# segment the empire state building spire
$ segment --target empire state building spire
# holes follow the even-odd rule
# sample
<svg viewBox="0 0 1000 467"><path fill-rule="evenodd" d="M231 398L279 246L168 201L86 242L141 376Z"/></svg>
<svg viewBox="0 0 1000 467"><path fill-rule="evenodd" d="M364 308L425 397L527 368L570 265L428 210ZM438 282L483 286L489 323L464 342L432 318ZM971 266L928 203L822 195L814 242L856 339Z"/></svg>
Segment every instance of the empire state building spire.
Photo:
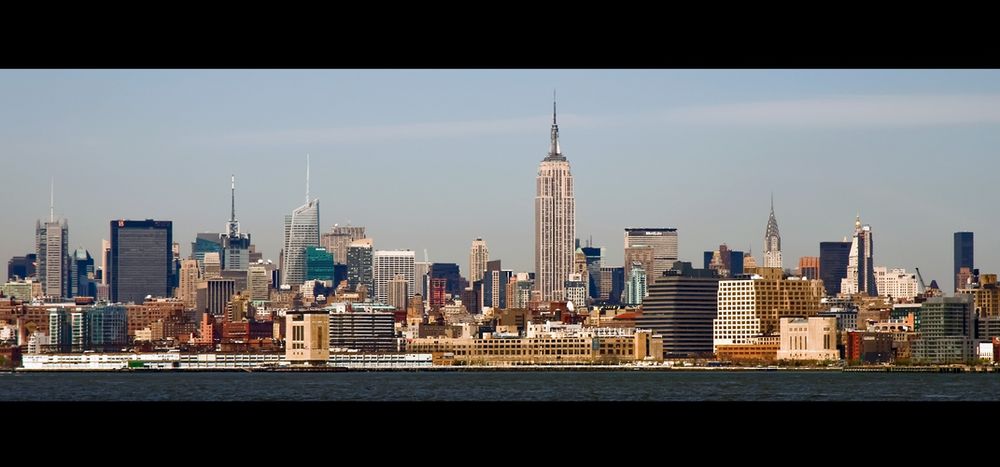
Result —
<svg viewBox="0 0 1000 467"><path fill-rule="evenodd" d="M559 130L557 120L555 90L553 90L553 111L551 132L550 141L550 148L547 156L544 160L566 160L564 156L562 155L559 143Z"/></svg>

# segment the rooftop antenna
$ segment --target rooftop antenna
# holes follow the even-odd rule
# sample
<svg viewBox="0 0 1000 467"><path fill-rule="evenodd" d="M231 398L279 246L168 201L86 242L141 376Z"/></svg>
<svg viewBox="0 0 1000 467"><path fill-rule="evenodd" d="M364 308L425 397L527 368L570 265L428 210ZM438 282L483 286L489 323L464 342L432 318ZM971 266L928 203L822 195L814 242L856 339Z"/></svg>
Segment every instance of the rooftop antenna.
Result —
<svg viewBox="0 0 1000 467"><path fill-rule="evenodd" d="M51 180L50 189L50 223L54 221L54 176Z"/></svg>
<svg viewBox="0 0 1000 467"><path fill-rule="evenodd" d="M307 161L306 184L306 204L309 204L310 200L309 180L310 176L310 157L308 153L307 155Z"/></svg>

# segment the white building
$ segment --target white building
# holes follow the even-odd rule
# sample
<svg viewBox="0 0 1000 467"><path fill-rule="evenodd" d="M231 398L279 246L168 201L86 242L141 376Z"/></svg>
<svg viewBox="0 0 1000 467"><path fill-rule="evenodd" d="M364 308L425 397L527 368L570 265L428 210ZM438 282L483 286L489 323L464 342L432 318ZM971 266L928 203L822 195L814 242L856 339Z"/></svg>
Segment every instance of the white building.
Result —
<svg viewBox="0 0 1000 467"><path fill-rule="evenodd" d="M469 279L470 283L477 281L482 279L486 266L486 264L489 260L489 251L486 242L481 238L476 238L472 243L470 250L470 266Z"/></svg>
<svg viewBox="0 0 1000 467"><path fill-rule="evenodd" d="M582 274L575 273L570 274L565 286L566 290L566 300L573 303L573 305L583 310L586 306L587 289Z"/></svg>
<svg viewBox="0 0 1000 467"><path fill-rule="evenodd" d="M994 361L994 347L992 342L983 342L978 345L977 354L979 359L983 360Z"/></svg>
<svg viewBox="0 0 1000 467"><path fill-rule="evenodd" d="M629 277L626 278L625 289L625 294L624 303L631 305L637 305L641 304L643 299L647 294L647 274L643 267L638 263L633 263Z"/></svg>
<svg viewBox="0 0 1000 467"><path fill-rule="evenodd" d="M848 262L847 275L841 282L841 294L846 296L864 292L871 296L881 293L875 282L873 267L873 232L869 225L862 226L859 215L856 220L854 233Z"/></svg>
<svg viewBox="0 0 1000 467"><path fill-rule="evenodd" d="M918 280L915 274L910 274L903 268L897 268L889 269L883 266L874 268L876 285L879 295L891 297L895 300L904 299L912 299L918 295Z"/></svg>
<svg viewBox="0 0 1000 467"><path fill-rule="evenodd" d="M295 209L291 215L286 215L284 226L283 261L281 265L282 277L282 284L294 286L301 285L305 278L305 247L320 247L319 210L319 199L311 199L309 195L309 166L307 158L306 191L306 204Z"/></svg>
<svg viewBox="0 0 1000 467"><path fill-rule="evenodd" d="M413 251L407 250L380 250L373 253L373 278L375 286L375 296L377 301L381 303L387 303L389 292L388 283L397 275L402 275L407 283L407 300L414 295L415 287L415 255Z"/></svg>

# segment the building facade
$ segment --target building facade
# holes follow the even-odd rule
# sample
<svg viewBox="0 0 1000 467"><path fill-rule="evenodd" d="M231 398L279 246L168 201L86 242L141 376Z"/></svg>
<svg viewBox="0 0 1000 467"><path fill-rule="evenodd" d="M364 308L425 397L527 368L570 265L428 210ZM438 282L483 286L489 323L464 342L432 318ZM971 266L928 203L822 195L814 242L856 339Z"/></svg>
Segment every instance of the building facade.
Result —
<svg viewBox="0 0 1000 467"><path fill-rule="evenodd" d="M249 299L252 301L264 301L269 300L270 290L270 277L266 267L262 264L255 264L248 267L247 272L247 289L249 293Z"/></svg>
<svg viewBox="0 0 1000 467"><path fill-rule="evenodd" d="M630 247L647 246L652 247L652 259L648 264L644 262L644 267L649 277L658 278L663 272L672 267L673 263L678 260L678 243L677 228L652 228L642 227L640 228L625 228L624 237L624 247L627 251ZM627 270L630 259L626 252L625 264ZM626 277L630 272L626 270Z"/></svg>
<svg viewBox="0 0 1000 467"><path fill-rule="evenodd" d="M388 283L388 296L386 304L391 306L398 310L402 310L406 309L408 298L408 282L405 276L401 274L396 274Z"/></svg>
<svg viewBox="0 0 1000 467"><path fill-rule="evenodd" d="M955 279L954 290L956 291L964 287L964 283L959 276L960 271L964 267L970 270L974 269L974 232L954 232L954 275Z"/></svg>
<svg viewBox="0 0 1000 467"><path fill-rule="evenodd" d="M840 295L842 282L847 276L847 270L852 246L851 242L820 242L820 264L819 271L820 277L823 282L828 295L833 296Z"/></svg>
<svg viewBox="0 0 1000 467"><path fill-rule="evenodd" d="M332 282L334 279L334 258L332 254L328 252L326 248L322 247L306 247L305 252L305 271L304 280L315 280L328 281Z"/></svg>
<svg viewBox="0 0 1000 467"><path fill-rule="evenodd" d="M935 363L961 363L972 359L974 354L975 320L974 300L972 296L963 294L955 297L931 297L921 305L920 315L919 336L914 345L914 358L920 362Z"/></svg>
<svg viewBox="0 0 1000 467"><path fill-rule="evenodd" d="M777 355L777 360L814 360L818 361L839 360L840 356L837 347L838 338L837 319L833 317L825 317L814 316L806 318L781 318L779 323L780 329L780 345Z"/></svg>
<svg viewBox="0 0 1000 467"><path fill-rule="evenodd" d="M111 251L110 292L111 302L128 303L142 303L147 296L158 297L172 297L171 289L172 257L172 222L148 219L143 221L125 220L110 221Z"/></svg>
<svg viewBox="0 0 1000 467"><path fill-rule="evenodd" d="M294 364L325 364L330 355L329 348L330 342L328 338L329 314L324 311L309 311L299 310L286 312L286 351L285 356L288 361Z"/></svg>
<svg viewBox="0 0 1000 467"><path fill-rule="evenodd" d="M643 303L643 300L647 293L647 274L645 268L639 263L635 261L632 266L627 280L625 284L625 292L623 302L627 305L639 305Z"/></svg>
<svg viewBox="0 0 1000 467"><path fill-rule="evenodd" d="M329 314L329 324L330 348L336 351L353 350L368 352L392 352L397 350L394 326L395 318L394 313L355 311L353 312L337 312Z"/></svg>
<svg viewBox="0 0 1000 467"><path fill-rule="evenodd" d="M364 285L370 293L375 290L373 275L373 245L371 239L367 238L354 241L349 246L347 252L347 279L350 290L356 290L359 285Z"/></svg>
<svg viewBox="0 0 1000 467"><path fill-rule="evenodd" d="M800 257L798 265L799 273L800 276L810 280L814 280L821 279L820 274L820 257Z"/></svg>
<svg viewBox="0 0 1000 467"><path fill-rule="evenodd" d="M207 312L214 316L225 316L228 303L236 291L235 283L232 279L212 278L207 281L208 307Z"/></svg>
<svg viewBox="0 0 1000 467"><path fill-rule="evenodd" d="M919 293L917 275L909 273L903 268L895 268L891 269L884 267L874 267L874 272L876 285L879 295L890 297L897 301L911 301L915 299Z"/></svg>
<svg viewBox="0 0 1000 467"><path fill-rule="evenodd" d="M373 276L376 300L381 303L387 303L388 297L388 282L398 274L403 276L407 282L407 299L414 294L415 286L415 255L413 251L407 250L381 250L373 253Z"/></svg>
<svg viewBox="0 0 1000 467"><path fill-rule="evenodd" d="M481 238L476 238L472 243L470 250L470 258L469 262L470 268L470 282L481 280L485 272L486 264L489 260L489 251L486 242Z"/></svg>

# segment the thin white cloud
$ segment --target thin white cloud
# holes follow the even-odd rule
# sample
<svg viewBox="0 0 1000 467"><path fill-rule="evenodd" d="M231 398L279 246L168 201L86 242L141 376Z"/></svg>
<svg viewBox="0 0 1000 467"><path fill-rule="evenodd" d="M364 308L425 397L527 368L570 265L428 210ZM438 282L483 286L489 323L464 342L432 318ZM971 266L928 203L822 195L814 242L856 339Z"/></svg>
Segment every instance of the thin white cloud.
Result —
<svg viewBox="0 0 1000 467"><path fill-rule="evenodd" d="M444 139L486 135L529 133L543 131L550 123L550 116L423 123L410 123L386 125L350 126L233 133L223 136L225 142L255 144L322 144L379 142L397 140L428 139ZM559 123L578 128L595 127L609 122L613 119L587 117L571 114L559 115Z"/></svg>
<svg viewBox="0 0 1000 467"><path fill-rule="evenodd" d="M673 125L688 125L811 128L876 128L1000 123L1000 94L955 94L951 95L857 95L681 107L628 115L586 116L578 114L560 114L559 122L568 128L579 129L617 126L629 124L667 123ZM221 136L224 142L242 144L312 144L371 143L405 140L443 140L473 136L534 133L548 126L552 116L541 115L532 117L382 125L368 125L237 132Z"/></svg>
<svg viewBox="0 0 1000 467"><path fill-rule="evenodd" d="M792 100L769 101L675 108L666 111L660 115L664 121L671 123L744 126L829 127L889 127L932 126L989 123L1000 123L1000 94L958 94L954 95L879 95L841 96Z"/></svg>

